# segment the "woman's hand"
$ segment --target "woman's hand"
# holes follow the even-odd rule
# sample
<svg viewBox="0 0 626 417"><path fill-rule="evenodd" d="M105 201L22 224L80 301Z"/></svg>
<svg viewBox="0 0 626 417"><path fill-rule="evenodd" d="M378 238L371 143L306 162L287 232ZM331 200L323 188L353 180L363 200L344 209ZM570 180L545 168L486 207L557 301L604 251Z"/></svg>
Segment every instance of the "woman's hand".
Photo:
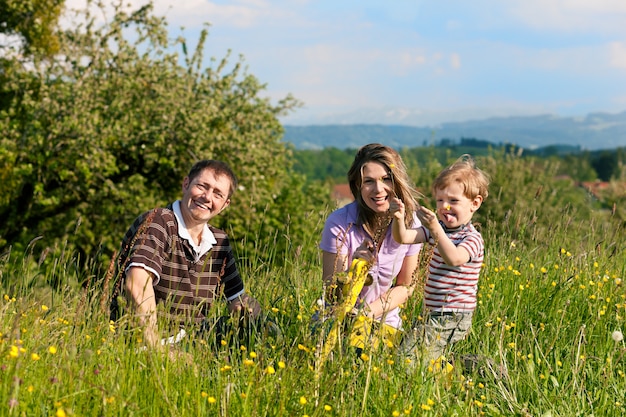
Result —
<svg viewBox="0 0 626 417"><path fill-rule="evenodd" d="M367 238L354 252L353 259L359 258L364 260L370 263L374 260L375 247L373 241Z"/></svg>

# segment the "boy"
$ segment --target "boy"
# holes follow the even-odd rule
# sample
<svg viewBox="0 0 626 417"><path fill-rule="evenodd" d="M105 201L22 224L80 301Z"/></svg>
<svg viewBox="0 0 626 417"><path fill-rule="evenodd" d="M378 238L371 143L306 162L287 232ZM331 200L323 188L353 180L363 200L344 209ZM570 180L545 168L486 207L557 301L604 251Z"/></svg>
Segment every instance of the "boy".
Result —
<svg viewBox="0 0 626 417"><path fill-rule="evenodd" d="M472 316L476 306L476 298L478 279L484 256L484 243L481 235L474 227L471 222L473 215L479 208L488 194L489 177L476 166L470 155L463 155L454 163L439 174L433 184L432 188L436 201L436 213L424 207L418 206L416 215L423 225L415 229L408 229L404 220L405 212L404 202L396 198L391 200L390 211L393 215L392 228L393 237L398 243L409 244L430 242L434 247L424 291L424 322L414 326L413 331L408 332L403 343L403 349L409 356L416 357L416 347L420 341L425 349L424 359L431 361L443 356L445 349L466 336L471 326Z"/></svg>

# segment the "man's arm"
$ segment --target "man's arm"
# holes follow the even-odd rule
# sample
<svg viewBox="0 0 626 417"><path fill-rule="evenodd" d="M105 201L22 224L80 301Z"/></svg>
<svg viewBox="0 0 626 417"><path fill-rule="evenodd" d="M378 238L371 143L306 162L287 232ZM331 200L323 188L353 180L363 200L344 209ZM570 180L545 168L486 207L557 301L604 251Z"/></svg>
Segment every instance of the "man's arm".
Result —
<svg viewBox="0 0 626 417"><path fill-rule="evenodd" d="M125 284L125 293L126 297L134 309L134 315L138 318L140 326L143 328L144 336L146 345L152 347L158 347L160 339L157 326L156 301L153 285L152 286L153 278L151 273L140 267L130 267L126 273Z"/></svg>

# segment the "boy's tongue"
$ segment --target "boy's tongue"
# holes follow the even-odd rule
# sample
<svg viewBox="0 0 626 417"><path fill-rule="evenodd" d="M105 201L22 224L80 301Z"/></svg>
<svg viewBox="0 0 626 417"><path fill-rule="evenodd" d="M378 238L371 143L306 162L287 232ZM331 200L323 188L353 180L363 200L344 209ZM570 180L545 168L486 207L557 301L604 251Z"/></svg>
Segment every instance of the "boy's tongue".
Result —
<svg viewBox="0 0 626 417"><path fill-rule="evenodd" d="M457 219L451 214L448 213L444 215L446 222L451 223L452 223Z"/></svg>

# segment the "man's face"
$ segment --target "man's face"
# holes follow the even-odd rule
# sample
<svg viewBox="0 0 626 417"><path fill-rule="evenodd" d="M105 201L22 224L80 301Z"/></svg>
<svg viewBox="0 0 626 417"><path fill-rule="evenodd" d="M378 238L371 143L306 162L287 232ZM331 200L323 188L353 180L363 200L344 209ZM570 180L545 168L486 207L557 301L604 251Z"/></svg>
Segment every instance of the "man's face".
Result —
<svg viewBox="0 0 626 417"><path fill-rule="evenodd" d="M229 194L231 182L228 176L224 175L216 175L212 169L205 169L191 181L188 176L184 179L182 187L183 194L181 202L181 210L186 224L188 228L206 223L211 219L217 215L230 204Z"/></svg>

